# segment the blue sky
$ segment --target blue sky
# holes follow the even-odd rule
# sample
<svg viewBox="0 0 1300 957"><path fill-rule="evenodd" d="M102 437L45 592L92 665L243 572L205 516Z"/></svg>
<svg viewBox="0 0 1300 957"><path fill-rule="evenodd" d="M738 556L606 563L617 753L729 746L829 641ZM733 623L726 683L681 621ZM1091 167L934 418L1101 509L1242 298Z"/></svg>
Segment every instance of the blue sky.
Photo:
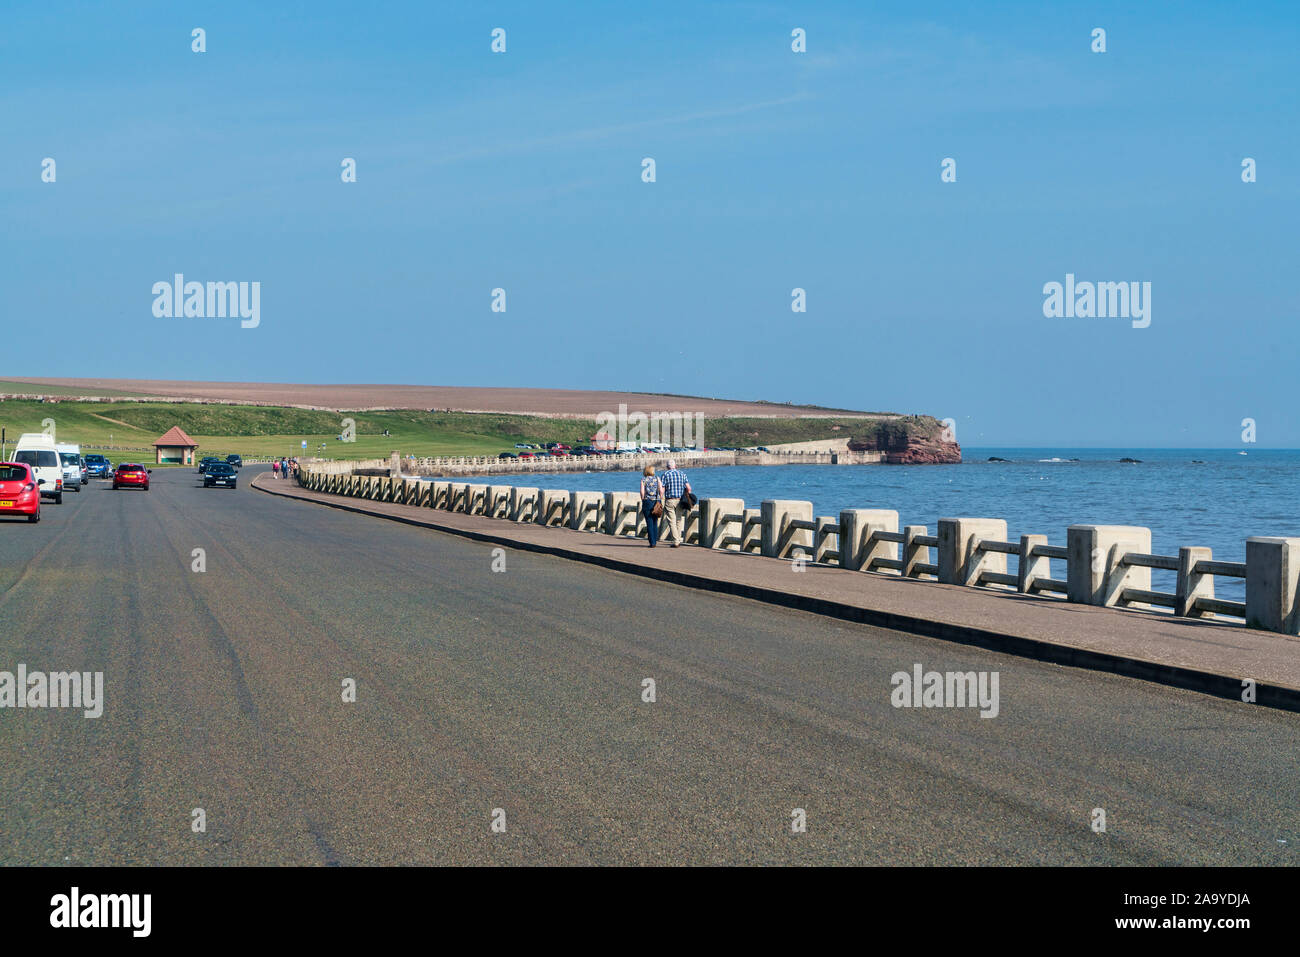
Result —
<svg viewBox="0 0 1300 957"><path fill-rule="evenodd" d="M954 419L966 445L1240 446L1242 418L1256 419L1259 446L1300 447L1297 280L1299 5L1170 3L655 3L6 3L0 11L0 274L8 344L0 375L99 376L289 382L381 382L643 390L929 413ZM154 318L152 286L178 272L193 280L261 282L261 326L242 330L237 320ZM1152 282L1152 321L1044 318L1042 286L1070 273L1082 280ZM340 182L342 158L357 159L358 182ZM808 53L790 52L792 28L806 29ZM191 28L206 29L207 53L191 53ZM492 28L507 30L507 53L490 52ZM790 311L792 288L807 289L807 313ZM1092 28L1106 29L1107 53L1090 52ZM41 183L42 158L57 160L57 183ZM940 182L942 158L957 160L957 182ZM1242 158L1257 160L1258 182L1241 182ZM656 159L657 183L641 182L641 159ZM506 289L507 312L490 311L492 288Z"/></svg>

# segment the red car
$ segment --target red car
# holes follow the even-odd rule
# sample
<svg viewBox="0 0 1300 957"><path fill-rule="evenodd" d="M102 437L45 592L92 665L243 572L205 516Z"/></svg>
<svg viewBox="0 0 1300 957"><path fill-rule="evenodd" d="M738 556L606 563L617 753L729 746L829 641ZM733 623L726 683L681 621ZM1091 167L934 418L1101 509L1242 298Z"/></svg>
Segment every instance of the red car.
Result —
<svg viewBox="0 0 1300 957"><path fill-rule="evenodd" d="M149 491L149 480L150 470L139 464L121 463L117 467L113 477L113 482L112 486L114 490L129 487L141 488L145 491Z"/></svg>
<svg viewBox="0 0 1300 957"><path fill-rule="evenodd" d="M29 466L22 463L0 462L0 515L26 515L28 522L38 522L40 518L40 491Z"/></svg>

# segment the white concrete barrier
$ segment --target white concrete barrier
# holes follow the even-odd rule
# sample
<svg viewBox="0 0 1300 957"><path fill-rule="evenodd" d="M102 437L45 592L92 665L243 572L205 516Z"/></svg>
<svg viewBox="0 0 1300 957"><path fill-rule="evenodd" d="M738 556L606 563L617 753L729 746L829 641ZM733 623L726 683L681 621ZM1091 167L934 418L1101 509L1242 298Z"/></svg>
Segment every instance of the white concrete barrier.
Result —
<svg viewBox="0 0 1300 957"><path fill-rule="evenodd" d="M489 517L499 519L508 518L511 514L511 487L504 485L489 485L487 489L485 514Z"/></svg>
<svg viewBox="0 0 1300 957"><path fill-rule="evenodd" d="M570 493L569 504L569 523L571 528L582 531L603 531L604 525L603 511L604 507L604 494L599 492L583 492L575 491Z"/></svg>
<svg viewBox="0 0 1300 957"><path fill-rule="evenodd" d="M1006 554L981 550L978 546L982 539L1005 541L1008 528L1005 520L980 518L959 517L938 519L938 576L941 583L964 585L977 585L983 572L1006 574Z"/></svg>
<svg viewBox="0 0 1300 957"><path fill-rule="evenodd" d="M796 550L806 559L812 558L813 533L812 529L813 507L811 502L790 500L766 500L761 503L762 526L761 552L764 556L783 558L791 556Z"/></svg>
<svg viewBox="0 0 1300 957"><path fill-rule="evenodd" d="M446 509L451 487L450 481L434 481L430 483L431 489L431 493L429 503L429 507L437 509Z"/></svg>
<svg viewBox="0 0 1300 957"><path fill-rule="evenodd" d="M700 514L701 543L705 548L727 550L740 550L744 507L744 500L737 499L709 498L700 500L699 506Z"/></svg>
<svg viewBox="0 0 1300 957"><path fill-rule="evenodd" d="M617 536L635 536L637 532L637 524L636 512L639 506L637 492L605 492L603 496L605 528L606 534Z"/></svg>
<svg viewBox="0 0 1300 957"><path fill-rule="evenodd" d="M1246 541L1246 621L1249 626L1292 635L1300 634L1300 537L1249 537Z"/></svg>
<svg viewBox="0 0 1300 957"><path fill-rule="evenodd" d="M1151 568L1124 562L1126 553L1149 554L1151 549L1151 529L1136 526L1072 525L1067 530L1068 572L1068 597L1070 601L1089 605L1114 606L1121 603L1124 589L1151 590Z"/></svg>
<svg viewBox="0 0 1300 957"><path fill-rule="evenodd" d="M569 491L544 489L540 494L540 503L538 511L538 524L550 527L564 526L568 523Z"/></svg>
<svg viewBox="0 0 1300 957"><path fill-rule="evenodd" d="M899 526L898 511L881 509L850 509L840 511L839 524L840 566L850 570L871 570L875 561L898 561L898 543L873 539L877 532L898 534Z"/></svg>
<svg viewBox="0 0 1300 957"><path fill-rule="evenodd" d="M520 487L512 487L510 499L510 519L517 523L536 523L539 509L540 492L538 488Z"/></svg>

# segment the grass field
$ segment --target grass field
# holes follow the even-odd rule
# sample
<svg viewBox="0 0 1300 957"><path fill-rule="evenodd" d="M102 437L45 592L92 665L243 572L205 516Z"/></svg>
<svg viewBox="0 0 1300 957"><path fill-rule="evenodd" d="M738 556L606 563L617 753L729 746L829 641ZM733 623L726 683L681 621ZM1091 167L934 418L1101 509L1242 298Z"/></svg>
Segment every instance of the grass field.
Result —
<svg viewBox="0 0 1300 957"><path fill-rule="evenodd" d="M45 431L44 421L52 418L56 439L91 449L140 449L136 456L153 458L152 443L172 426L178 425L200 444L199 454L260 456L318 454L333 458L383 458L394 450L413 455L484 455L511 449L516 442L584 444L597 428L591 420L488 413L433 413L415 410L347 413L355 422L356 442L339 442L344 414L291 408L185 403L84 402L11 400L0 401L0 427L5 428L10 449L20 433ZM863 418L714 418L704 420L704 441L711 446L753 446L861 435L865 425ZM936 424L926 416L899 420L905 427L926 430Z"/></svg>

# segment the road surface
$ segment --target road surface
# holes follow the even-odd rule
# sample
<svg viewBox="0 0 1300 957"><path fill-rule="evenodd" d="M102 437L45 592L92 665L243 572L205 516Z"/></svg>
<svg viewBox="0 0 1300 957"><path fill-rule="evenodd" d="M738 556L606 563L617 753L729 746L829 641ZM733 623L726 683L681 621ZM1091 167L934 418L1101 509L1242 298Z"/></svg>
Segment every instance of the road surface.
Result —
<svg viewBox="0 0 1300 957"><path fill-rule="evenodd" d="M203 489L194 471L155 468L151 492L112 491L101 481L45 509L41 524L0 523L0 669L103 671L104 716L54 709L0 709L0 864L825 864L1286 864L1296 860L1300 716L661 584L546 556L505 551L505 571L493 571L492 548L455 537L266 495L249 488L250 465L238 490ZM985 720L974 708L893 708L891 675L920 663L926 670L999 672L999 715ZM1106 811L1106 832L1092 830L1093 808ZM806 832L792 832L794 808L805 810ZM343 701L344 680L356 681L356 702ZM654 679L656 701L643 701L644 679ZM203 549L207 570L194 571L194 549Z"/></svg>

